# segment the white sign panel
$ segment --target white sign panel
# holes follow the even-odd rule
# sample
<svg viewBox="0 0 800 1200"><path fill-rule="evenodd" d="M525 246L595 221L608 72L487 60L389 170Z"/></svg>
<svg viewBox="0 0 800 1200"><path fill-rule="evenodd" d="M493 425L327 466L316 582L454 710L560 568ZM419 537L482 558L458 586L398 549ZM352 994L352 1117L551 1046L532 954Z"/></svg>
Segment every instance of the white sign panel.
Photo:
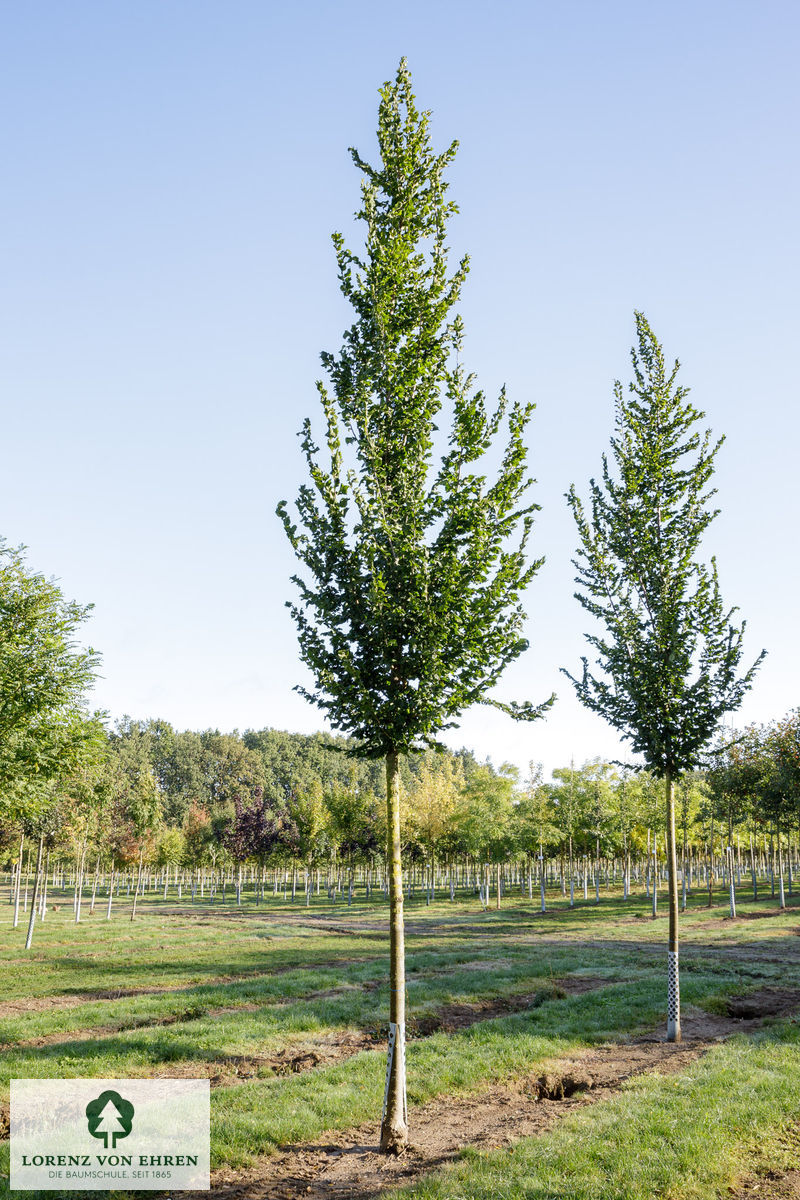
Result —
<svg viewBox="0 0 800 1200"><path fill-rule="evenodd" d="M56 1190L201 1190L209 1188L210 1152L210 1097L208 1080L139 1079L123 1080L91 1079L28 1080L11 1081L11 1189L33 1191Z"/></svg>

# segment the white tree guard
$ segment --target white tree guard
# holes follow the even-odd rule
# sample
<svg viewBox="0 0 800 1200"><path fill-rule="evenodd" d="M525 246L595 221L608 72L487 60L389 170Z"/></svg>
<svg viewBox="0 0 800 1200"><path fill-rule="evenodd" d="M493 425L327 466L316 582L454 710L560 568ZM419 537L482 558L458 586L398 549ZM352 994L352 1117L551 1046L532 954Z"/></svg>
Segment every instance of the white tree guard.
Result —
<svg viewBox="0 0 800 1200"><path fill-rule="evenodd" d="M389 1026L389 1041L385 1090L381 1125L385 1121L386 1117L392 1070L395 1054L397 1053L403 1101L403 1120L407 1125L407 1095L405 1049L405 1024L401 1025L391 1022Z"/></svg>
<svg viewBox="0 0 800 1200"><path fill-rule="evenodd" d="M680 1027L680 1003L678 951L669 951L668 952L668 1013L667 1032L668 1040L674 1039Z"/></svg>

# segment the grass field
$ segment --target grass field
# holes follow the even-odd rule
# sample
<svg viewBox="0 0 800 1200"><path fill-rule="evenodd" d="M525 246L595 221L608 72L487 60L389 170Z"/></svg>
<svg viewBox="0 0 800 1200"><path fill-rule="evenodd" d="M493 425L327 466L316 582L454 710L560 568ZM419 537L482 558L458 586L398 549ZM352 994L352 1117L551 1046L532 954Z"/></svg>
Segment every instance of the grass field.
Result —
<svg viewBox="0 0 800 1200"><path fill-rule="evenodd" d="M800 943L797 907L780 914L770 897L750 904L742 890L737 921L729 921L721 892L710 910L704 892L692 898L682 924L682 1000L695 1053L651 1074L641 1068L660 1043L637 1043L635 1071L611 1052L662 1026L665 1004L666 916L651 920L646 898L603 894L600 905L578 901L573 910L554 892L546 914L518 895L483 913L476 897L407 905L410 1139L444 1100L453 1114L463 1104L464 1154L441 1172L431 1168L454 1156L416 1146L413 1170L385 1176L386 1185L411 1181L408 1196L469 1197L716 1197L760 1163L783 1169L797 1151L790 1133L800 1114L800 1038L793 1014L795 989L800 1004ZM308 1153L324 1133L341 1146L380 1120L388 1011L386 905L382 902L292 904L271 896L261 906L145 900L132 924L122 903L109 923L102 905L75 927L69 902L38 925L32 953L24 952L24 927L10 929L10 906L1 903L0 1108L7 1121L9 1082L13 1078L173 1076L211 1078L214 1195L374 1195L384 1177L366 1168L347 1190L324 1190ZM534 1137L480 1138L498 1094L519 1095L519 1108L548 1115ZM559 1108L559 1098L530 1093L531 1080L558 1077L564 1063L597 1063L606 1055L602 1089L583 1088ZM726 1015L731 998L754 994L754 1011L738 1023ZM5 1142L0 1173L7 1191L8 1151Z"/></svg>

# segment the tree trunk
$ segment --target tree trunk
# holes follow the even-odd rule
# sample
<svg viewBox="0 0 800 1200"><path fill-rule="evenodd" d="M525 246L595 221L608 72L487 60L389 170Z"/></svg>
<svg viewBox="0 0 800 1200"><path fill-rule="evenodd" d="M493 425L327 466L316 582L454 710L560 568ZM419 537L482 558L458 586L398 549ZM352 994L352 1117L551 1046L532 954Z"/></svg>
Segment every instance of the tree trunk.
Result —
<svg viewBox="0 0 800 1200"><path fill-rule="evenodd" d="M784 882L784 871L782 849L782 843L780 826L776 825L778 852L778 868L779 890L779 904L781 909L785 909L786 905L785 901Z"/></svg>
<svg viewBox="0 0 800 1200"><path fill-rule="evenodd" d="M390 900L390 1032L385 1091L380 1140L381 1151L398 1154L404 1149L408 1138L405 1053L405 972L403 890L400 825L400 783L398 755L393 751L386 755L387 815Z"/></svg>
<svg viewBox="0 0 800 1200"><path fill-rule="evenodd" d="M136 884L132 906L130 920L133 921L136 913L137 901L141 881L143 860L143 849L140 850Z"/></svg>
<svg viewBox="0 0 800 1200"><path fill-rule="evenodd" d="M37 856L36 871L34 882L34 888L30 911L30 915L25 948L30 949L32 943L33 931L36 915L36 904L40 883L44 837L43 833L40 837Z"/></svg>
<svg viewBox="0 0 800 1200"><path fill-rule="evenodd" d="M82 900L83 880L87 850L87 838L85 835L77 868L77 873L74 898L75 924L80 922Z"/></svg>
<svg viewBox="0 0 800 1200"><path fill-rule="evenodd" d="M22 859L25 836L24 831L20 837L19 857L18 859L14 891L14 908L13 927L16 928L19 921L19 909L22 867Z"/></svg>
<svg viewBox="0 0 800 1200"><path fill-rule="evenodd" d="M99 857L97 858L93 882L93 886L90 907L90 913L93 914L95 905L98 880L99 874L100 862Z"/></svg>
<svg viewBox="0 0 800 1200"><path fill-rule="evenodd" d="M48 877L50 857L50 848L48 848L46 858L43 876L40 909L40 920L44 920L46 914L47 906Z"/></svg>
<svg viewBox="0 0 800 1200"><path fill-rule="evenodd" d="M675 827L674 779L668 770L665 778L668 874L669 931L668 954L668 1005L667 1042L681 1042L679 969L677 861Z"/></svg>

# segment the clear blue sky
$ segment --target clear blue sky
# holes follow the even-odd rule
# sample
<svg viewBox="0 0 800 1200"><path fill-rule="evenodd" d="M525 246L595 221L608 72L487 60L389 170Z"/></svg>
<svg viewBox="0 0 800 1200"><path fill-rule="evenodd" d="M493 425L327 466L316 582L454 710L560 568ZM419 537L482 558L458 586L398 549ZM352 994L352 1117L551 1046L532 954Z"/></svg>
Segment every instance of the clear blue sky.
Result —
<svg viewBox="0 0 800 1200"><path fill-rule="evenodd" d="M161 716L182 727L318 729L318 714L290 689L302 676L286 600L293 560L273 511L279 498L294 496L304 473L295 434L305 414L316 415L320 349L337 350L350 314L338 293L329 234L339 228L353 241L359 182L346 147L373 156L378 87L407 55L421 106L432 109L435 144L462 143L449 179L462 213L450 227L454 255L469 251L473 267L464 292L465 360L488 391L536 400L531 457L541 511L534 546L548 561L528 593L531 649L507 675L503 696L539 700L555 689L561 698L545 723L526 728L483 708L469 713L451 741L501 761L560 763L619 752L616 738L599 720L581 711L558 667L578 665L585 618L571 595L574 534L562 495L573 480L584 491L612 432L612 380L627 380L634 308L642 308L715 432L727 434L716 475L722 514L708 535L708 550L718 554L724 596L749 619L748 653L770 652L740 719L770 720L798 703L798 648L798 281L800 8L793 2L714 0L642 5L628 0L384 5L203 0L47 1L3 8L2 136L0 369L3 397L0 533L25 544L33 567L59 578L68 596L97 605L87 633L105 659L95 701L115 715Z"/></svg>

